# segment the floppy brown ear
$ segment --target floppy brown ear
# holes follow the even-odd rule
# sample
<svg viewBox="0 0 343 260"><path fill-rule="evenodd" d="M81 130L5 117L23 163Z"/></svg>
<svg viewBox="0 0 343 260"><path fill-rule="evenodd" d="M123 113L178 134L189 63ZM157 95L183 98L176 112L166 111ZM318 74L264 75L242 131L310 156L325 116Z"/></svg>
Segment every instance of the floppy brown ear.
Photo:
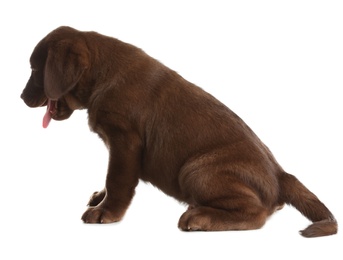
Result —
<svg viewBox="0 0 343 260"><path fill-rule="evenodd" d="M48 50L48 54L45 66L44 81L44 87L45 93L48 98L56 100L67 93L77 84L81 77L85 69L87 69L89 65L89 59L88 50L85 44L81 42L77 42L69 40L64 40L57 43Z"/></svg>

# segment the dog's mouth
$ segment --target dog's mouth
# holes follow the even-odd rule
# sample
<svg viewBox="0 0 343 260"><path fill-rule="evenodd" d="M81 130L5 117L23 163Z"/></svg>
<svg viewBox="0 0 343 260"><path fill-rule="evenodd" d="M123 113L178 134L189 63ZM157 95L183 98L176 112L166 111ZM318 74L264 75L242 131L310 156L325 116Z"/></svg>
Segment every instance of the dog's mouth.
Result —
<svg viewBox="0 0 343 260"><path fill-rule="evenodd" d="M48 127L52 119L60 121L60 120L64 120L70 117L74 110L70 108L68 104L65 99L66 98L62 98L57 100L53 100L48 98L42 105L43 106L47 106L46 111L43 118L43 127L46 128Z"/></svg>
<svg viewBox="0 0 343 260"><path fill-rule="evenodd" d="M57 111L57 106L58 102L54 100L48 99L47 100L43 105L43 106L46 105L47 107L46 113L45 114L43 118L43 128L47 128L49 126L50 122L54 115L56 115Z"/></svg>

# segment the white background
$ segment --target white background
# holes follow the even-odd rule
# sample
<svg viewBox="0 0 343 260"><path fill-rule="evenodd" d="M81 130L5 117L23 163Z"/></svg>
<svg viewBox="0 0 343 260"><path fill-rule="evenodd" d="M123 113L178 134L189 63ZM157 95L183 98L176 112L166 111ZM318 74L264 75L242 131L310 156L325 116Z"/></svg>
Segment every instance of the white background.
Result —
<svg viewBox="0 0 343 260"><path fill-rule="evenodd" d="M272 151L284 169L295 175L327 205L339 222L343 223L342 197L343 141L342 135L343 31L343 14L342 1L291 1L185 1L46 1L2 1L0 5L0 51L1 91L0 114L1 122L0 149L1 153L0 174L1 209L0 218L0 259L7 259L151 259L184 259L188 257L206 259L291 259L297 258L342 259L342 232L335 236L305 240L297 232L311 223L293 208L288 206L271 217L264 227L258 231L185 233L177 230L177 221L186 208L148 184L140 183L133 201L122 223L106 225L84 225L80 218L93 191L101 189L104 184L107 165L107 151L99 138L88 130L86 111L76 111L69 120L51 123L48 129L43 129L41 124L45 108L29 109L19 97L30 75L29 58L34 47L47 33L61 25L68 25L81 30L92 30L115 37L138 46L154 57L215 96L242 117Z"/></svg>

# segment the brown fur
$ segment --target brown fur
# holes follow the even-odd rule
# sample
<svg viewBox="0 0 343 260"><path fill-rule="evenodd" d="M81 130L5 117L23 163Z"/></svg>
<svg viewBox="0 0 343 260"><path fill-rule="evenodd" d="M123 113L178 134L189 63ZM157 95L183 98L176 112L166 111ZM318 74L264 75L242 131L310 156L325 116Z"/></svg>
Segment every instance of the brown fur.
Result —
<svg viewBox="0 0 343 260"><path fill-rule="evenodd" d="M32 74L21 97L30 108L45 105L48 99L57 101L57 111L52 116L56 121L68 118L75 109L88 109L90 128L102 138L109 150L109 162L107 178L104 190L94 193L90 200L88 209L82 216L84 223L108 223L121 220L130 203L139 179L150 182L164 192L180 201L191 205L179 220L179 228L183 230L238 230L257 229L263 226L268 216L285 203L292 205L314 223L301 232L304 237L312 237L336 234L337 224L332 214L318 199L293 176L285 172L276 161L269 150L243 121L228 108L213 97L132 45L92 32L83 32L67 27L60 27L49 34L37 44L31 57Z"/></svg>

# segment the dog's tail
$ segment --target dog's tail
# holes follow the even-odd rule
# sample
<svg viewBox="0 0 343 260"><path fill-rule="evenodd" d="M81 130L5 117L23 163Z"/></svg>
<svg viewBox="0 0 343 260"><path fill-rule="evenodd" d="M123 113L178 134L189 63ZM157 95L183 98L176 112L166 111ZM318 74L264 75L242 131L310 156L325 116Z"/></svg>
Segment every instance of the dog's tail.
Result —
<svg viewBox="0 0 343 260"><path fill-rule="evenodd" d="M311 192L295 177L292 175L287 173L283 173L279 175L280 195L280 203L285 203L289 204L293 206L298 210L306 217L314 223L309 226L300 232L301 235L305 237L315 237L331 235L337 233L338 227L337 222L333 215L323 203Z"/></svg>

